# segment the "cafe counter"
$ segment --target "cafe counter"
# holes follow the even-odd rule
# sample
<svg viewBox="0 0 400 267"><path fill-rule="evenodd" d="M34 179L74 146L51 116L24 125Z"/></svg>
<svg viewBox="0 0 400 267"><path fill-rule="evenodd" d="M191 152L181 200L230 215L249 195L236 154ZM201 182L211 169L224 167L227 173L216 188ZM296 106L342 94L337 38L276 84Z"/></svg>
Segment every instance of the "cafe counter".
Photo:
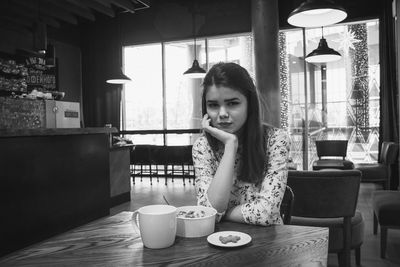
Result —
<svg viewBox="0 0 400 267"><path fill-rule="evenodd" d="M0 256L63 232L109 214L110 200L110 167L109 163L110 147L110 134L117 132L115 128L72 128L70 129L20 129L0 130L0 161L1 175L0 200L3 215L0 221L0 235L2 241L0 247Z"/></svg>

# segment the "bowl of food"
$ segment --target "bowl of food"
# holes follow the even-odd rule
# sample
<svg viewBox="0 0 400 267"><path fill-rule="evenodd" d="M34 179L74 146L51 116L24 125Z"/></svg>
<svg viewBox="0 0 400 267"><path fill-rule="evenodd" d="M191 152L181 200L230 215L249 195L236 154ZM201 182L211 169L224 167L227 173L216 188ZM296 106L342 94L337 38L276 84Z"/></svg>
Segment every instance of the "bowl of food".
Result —
<svg viewBox="0 0 400 267"><path fill-rule="evenodd" d="M177 236L184 237L199 237L206 236L214 232L215 226L215 217L217 212L214 208L202 206L183 206L177 208Z"/></svg>

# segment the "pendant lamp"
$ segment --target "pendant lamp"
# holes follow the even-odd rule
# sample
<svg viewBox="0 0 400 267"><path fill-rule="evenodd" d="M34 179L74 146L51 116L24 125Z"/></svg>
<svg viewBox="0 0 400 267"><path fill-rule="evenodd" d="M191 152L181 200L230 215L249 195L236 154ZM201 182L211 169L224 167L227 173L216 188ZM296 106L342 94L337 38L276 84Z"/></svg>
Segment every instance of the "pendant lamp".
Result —
<svg viewBox="0 0 400 267"><path fill-rule="evenodd" d="M287 21L290 24L297 27L318 27L325 26L341 22L347 17L347 13L344 8L334 3L333 0L306 0L297 8L290 13Z"/></svg>
<svg viewBox="0 0 400 267"><path fill-rule="evenodd" d="M196 36L195 17L195 13L193 10L192 16L193 26L194 46L194 60L192 66L187 70L183 73L186 76L184 77L193 78L204 78L206 71L202 68L200 66L198 61L196 57L197 53L196 40Z"/></svg>
<svg viewBox="0 0 400 267"><path fill-rule="evenodd" d="M323 63L335 61L341 59L341 54L328 46L326 39L323 36L323 27L322 30L322 37L320 40L318 47L306 56L305 60L310 63Z"/></svg>
<svg viewBox="0 0 400 267"><path fill-rule="evenodd" d="M115 69L111 75L109 76L113 77L105 81L108 83L111 84L124 84L132 81L129 77L124 74L122 70L122 67L118 69Z"/></svg>
<svg viewBox="0 0 400 267"><path fill-rule="evenodd" d="M112 84L124 84L132 81L129 77L124 74L122 68L122 55L121 26L121 22L119 17L118 19L118 33L119 45L118 50L119 48L118 59L120 68L116 69L113 69L113 70L110 76L111 78L106 80L107 83Z"/></svg>

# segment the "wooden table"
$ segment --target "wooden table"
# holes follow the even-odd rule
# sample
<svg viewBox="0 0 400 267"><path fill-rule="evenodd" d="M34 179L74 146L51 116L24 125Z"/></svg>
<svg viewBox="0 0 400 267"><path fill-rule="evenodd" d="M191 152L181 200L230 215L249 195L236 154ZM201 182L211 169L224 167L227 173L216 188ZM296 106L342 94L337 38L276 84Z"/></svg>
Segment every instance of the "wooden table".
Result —
<svg viewBox="0 0 400 267"><path fill-rule="evenodd" d="M232 230L244 232L252 236L252 242L244 247L234 248L220 248L208 244L206 237L196 238L185 238L177 237L174 245L168 248L156 250L145 248L142 243L138 229L131 222L132 212L122 212L113 216L103 218L50 239L27 248L8 255L0 259L0 266L89 266L93 265L100 266L155 266L160 265L183 266L261 266L326 266L328 250L328 228L309 227L286 225L266 227L226 222L218 223L215 231Z"/></svg>

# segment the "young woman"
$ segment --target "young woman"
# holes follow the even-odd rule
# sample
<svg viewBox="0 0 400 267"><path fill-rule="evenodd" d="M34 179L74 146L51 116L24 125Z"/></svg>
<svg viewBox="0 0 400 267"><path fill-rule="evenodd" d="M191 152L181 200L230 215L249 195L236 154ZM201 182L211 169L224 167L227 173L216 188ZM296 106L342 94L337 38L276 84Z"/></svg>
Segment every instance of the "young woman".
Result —
<svg viewBox="0 0 400 267"><path fill-rule="evenodd" d="M248 72L238 64L232 63L218 63L211 68L205 77L203 84L202 107L203 116L202 125L204 132L194 143L192 152L196 176L195 181L198 205L210 206L216 209L218 213L217 220L223 218L231 221L262 225L282 224L280 213L280 205L285 191L287 178L287 164L290 142L286 131L262 124L258 94L253 81Z"/></svg>

